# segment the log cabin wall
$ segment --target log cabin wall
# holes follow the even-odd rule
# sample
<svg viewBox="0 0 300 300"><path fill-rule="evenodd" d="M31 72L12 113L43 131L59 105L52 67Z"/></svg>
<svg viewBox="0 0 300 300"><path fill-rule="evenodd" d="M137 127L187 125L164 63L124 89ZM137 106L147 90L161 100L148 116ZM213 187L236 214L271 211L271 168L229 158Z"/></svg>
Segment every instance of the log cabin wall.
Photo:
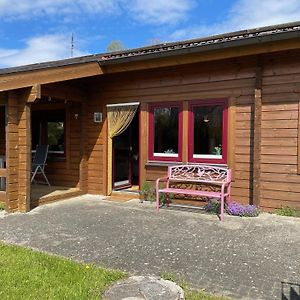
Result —
<svg viewBox="0 0 300 300"><path fill-rule="evenodd" d="M256 58L246 58L248 59L226 60L217 62L196 64L163 69L142 71L116 75L109 75L95 86L91 96L90 103L97 104L99 109L103 112L107 103L133 102L137 101L141 102L141 125L142 137L140 153L140 183L146 180L154 183L155 179L166 174L167 167L147 164L147 152L148 136L147 125L148 119L147 104L152 102L183 101L184 105L184 123L186 119L188 101L197 100L228 98L230 105L230 128L235 132L230 134L230 149L235 149L235 155L229 154L229 165L235 169L235 179L232 192L233 199L247 204L251 195L251 182L250 145L252 125L250 117L254 94ZM92 150L89 165L92 165L93 175L89 168L89 191L95 193L106 193L106 176L105 171L107 162L106 157L106 122L104 121L102 128L98 127L94 134L99 134L99 143L94 151ZM183 162L187 162L187 147L183 152ZM234 144L235 136L238 137Z"/></svg>
<svg viewBox="0 0 300 300"><path fill-rule="evenodd" d="M147 127L147 104L153 102L176 101L183 101L184 107L187 108L187 101L207 99L229 98L229 133L228 164L234 171L234 177L232 193L232 199L241 203L259 203L264 210L272 210L283 205L294 207L300 207L300 183L298 151L298 143L299 137L298 125L300 75L300 51L290 51L275 54L249 57L174 67L121 74L109 75L95 84L91 93L89 109L89 119L92 120L92 111L104 111L104 124L96 125L90 122L89 129L89 153L88 170L89 192L106 194L106 143L107 127L105 117L105 105L111 103L132 102L137 101L141 102L141 127L142 135L140 158L140 171L141 183L145 180L152 182L157 178L166 174L167 167L148 164L147 153L148 134ZM253 172L254 96L256 71L258 60L262 66L262 106L260 163L260 199L253 199ZM187 162L187 149L183 149L183 162Z"/></svg>
<svg viewBox="0 0 300 300"><path fill-rule="evenodd" d="M264 61L263 67L262 90L262 112L261 145L261 168L260 195L261 193L260 205L267 210L271 210L283 206L288 206L300 209L300 186L299 163L300 154L299 151L300 141L299 137L300 131L299 123L300 79L300 51L292 51L281 54L269 55Z"/></svg>

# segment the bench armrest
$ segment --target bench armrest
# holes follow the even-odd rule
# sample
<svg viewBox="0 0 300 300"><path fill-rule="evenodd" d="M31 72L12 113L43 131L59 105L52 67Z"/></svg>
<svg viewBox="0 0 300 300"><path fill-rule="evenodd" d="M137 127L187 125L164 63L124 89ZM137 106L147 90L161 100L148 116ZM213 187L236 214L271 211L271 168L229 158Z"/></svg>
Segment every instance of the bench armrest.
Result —
<svg viewBox="0 0 300 300"><path fill-rule="evenodd" d="M169 181L169 177L160 177L162 178L158 178L156 181L156 189L159 189L159 182L162 181L167 181L168 182Z"/></svg>

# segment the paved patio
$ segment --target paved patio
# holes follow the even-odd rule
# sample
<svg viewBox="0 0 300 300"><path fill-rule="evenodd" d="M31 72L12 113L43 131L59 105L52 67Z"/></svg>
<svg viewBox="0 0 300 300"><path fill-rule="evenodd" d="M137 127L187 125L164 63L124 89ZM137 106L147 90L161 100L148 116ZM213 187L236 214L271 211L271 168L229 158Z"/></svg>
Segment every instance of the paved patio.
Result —
<svg viewBox="0 0 300 300"><path fill-rule="evenodd" d="M134 200L122 203L115 203L103 200L99 197L85 195L80 197L39 207L27 214L0 215L0 240L57 254L81 261L124 270L134 275L158 275L162 272L170 272L187 281L194 287L205 288L210 292L226 295L236 299L284 299L281 294L281 282L300 284L300 219L263 214L258 218L242 218L225 216L225 223L219 222L216 216L193 212L186 212L174 210L162 210L158 215L154 210L154 206L146 203L141 204Z"/></svg>

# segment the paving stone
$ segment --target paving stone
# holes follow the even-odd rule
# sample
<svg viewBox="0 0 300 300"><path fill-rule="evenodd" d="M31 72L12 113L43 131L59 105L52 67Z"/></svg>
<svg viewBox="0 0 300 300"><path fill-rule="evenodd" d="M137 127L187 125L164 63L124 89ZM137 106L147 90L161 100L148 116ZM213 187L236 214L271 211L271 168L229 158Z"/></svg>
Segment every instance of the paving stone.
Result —
<svg viewBox="0 0 300 300"><path fill-rule="evenodd" d="M162 278L151 276L131 276L127 280L119 282L110 287L105 293L103 297L104 300L168 300L184 300L184 293L181 287L170 281L161 279Z"/></svg>

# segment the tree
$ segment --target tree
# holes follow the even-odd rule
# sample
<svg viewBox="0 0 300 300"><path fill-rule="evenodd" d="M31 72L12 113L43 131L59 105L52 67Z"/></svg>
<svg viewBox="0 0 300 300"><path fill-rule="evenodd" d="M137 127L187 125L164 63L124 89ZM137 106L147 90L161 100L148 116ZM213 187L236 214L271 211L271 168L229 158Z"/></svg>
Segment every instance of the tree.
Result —
<svg viewBox="0 0 300 300"><path fill-rule="evenodd" d="M115 40L111 41L107 47L107 51L109 52L113 52L125 50L125 48L122 42L118 40Z"/></svg>
<svg viewBox="0 0 300 300"><path fill-rule="evenodd" d="M149 40L148 39L148 44L151 46L161 44L163 44L163 41L161 39L157 38L153 38Z"/></svg>

